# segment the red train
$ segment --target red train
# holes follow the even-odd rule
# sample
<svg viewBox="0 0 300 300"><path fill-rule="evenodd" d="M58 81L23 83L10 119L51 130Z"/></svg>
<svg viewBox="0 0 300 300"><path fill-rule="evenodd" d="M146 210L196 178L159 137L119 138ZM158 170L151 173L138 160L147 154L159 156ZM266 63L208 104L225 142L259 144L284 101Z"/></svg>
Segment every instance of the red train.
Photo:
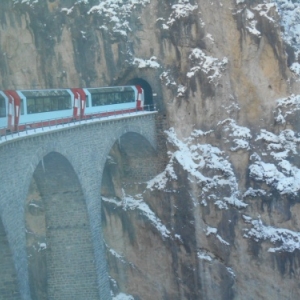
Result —
<svg viewBox="0 0 300 300"><path fill-rule="evenodd" d="M10 90L0 91L0 133L5 134L6 132L21 131L27 128L34 128L70 122L75 120L91 118L97 116L105 116L135 111L144 109L144 90L139 86L118 86L116 87L90 88L56 89L38 90Z"/></svg>

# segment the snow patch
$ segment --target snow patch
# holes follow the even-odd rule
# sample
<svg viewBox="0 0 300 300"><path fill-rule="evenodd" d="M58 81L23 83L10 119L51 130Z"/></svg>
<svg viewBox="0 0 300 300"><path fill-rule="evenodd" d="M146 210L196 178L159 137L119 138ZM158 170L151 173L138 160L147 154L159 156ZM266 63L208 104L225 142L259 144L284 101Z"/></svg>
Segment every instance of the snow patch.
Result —
<svg viewBox="0 0 300 300"><path fill-rule="evenodd" d="M275 118L275 121L279 123L284 124L286 123L286 118L289 116L294 114L300 110L300 95L295 95L293 94L288 97L279 99L277 101L277 108L276 106L277 111L276 112L277 114Z"/></svg>
<svg viewBox="0 0 300 300"><path fill-rule="evenodd" d="M229 137L234 137L233 141L235 145L235 146L230 148L231 151L245 150L249 150L250 148L249 142L248 140L252 138L250 131L247 127L243 127L236 124L235 120L231 119L227 119L223 121L218 123L218 125L223 125L223 128L225 132L229 132Z"/></svg>
<svg viewBox="0 0 300 300"><path fill-rule="evenodd" d="M32 6L40 1L37 0L14 0L13 3L14 4L20 3L21 4L26 4L32 7L34 7Z"/></svg>
<svg viewBox="0 0 300 300"><path fill-rule="evenodd" d="M120 261L123 263L127 263L126 262L123 256L118 253L113 249L109 248L109 252Z"/></svg>
<svg viewBox="0 0 300 300"><path fill-rule="evenodd" d="M164 239L165 238L172 238L171 233L161 221L150 208L142 199L142 195L136 195L136 198L133 197L129 195L126 195L124 191L122 201L116 200L118 199L102 197L102 200L108 202L113 203L115 206L120 207L124 210L137 210L150 221L153 226L157 229Z"/></svg>
<svg viewBox="0 0 300 300"><path fill-rule="evenodd" d="M266 152L263 152L265 157L268 161L263 161L259 154L255 153L250 157L253 162L249 167L251 177L255 180L264 182L271 187L275 188L282 195L288 194L293 195L297 195L300 189L300 169L289 160L294 156L298 156L298 149L300 141L300 136L290 129L283 130L277 135L266 130L262 129L256 140L256 141L260 140L263 141L266 148Z"/></svg>
<svg viewBox="0 0 300 300"><path fill-rule="evenodd" d="M182 97L184 96L187 89L186 87L182 85L178 85L177 92L177 96L175 97Z"/></svg>
<svg viewBox="0 0 300 300"><path fill-rule="evenodd" d="M176 134L174 128L170 128L166 133L168 141L174 148L173 152L169 152L169 163L164 171L153 179L148 182L147 188L164 190L169 182L173 180L177 180L177 176L174 170L174 164L177 163L188 173L188 180L195 183L201 187L201 193L198 201L205 204L212 198L219 208L228 208L227 204L235 206L242 209L248 205L239 199L238 184L230 163L224 158L224 154L220 149L209 144L202 144L197 141L210 132L205 133L200 130L194 130L189 137L185 141L181 141Z"/></svg>
<svg viewBox="0 0 300 300"><path fill-rule="evenodd" d="M207 79L208 77L210 83L214 83L216 84L218 80L221 76L221 72L224 71L225 67L228 63L228 59L227 58L223 58L222 60L209 56L206 55L201 49L197 48L194 48L189 56L189 60L190 60L193 66L187 74L187 77L190 78L194 77L199 71L207 75Z"/></svg>
<svg viewBox="0 0 300 300"><path fill-rule="evenodd" d="M128 33L132 31L129 25L129 21L131 16L135 9L139 7L143 7L150 3L150 0L129 0L125 1L117 0L101 0L99 4L91 7L87 14L89 15L94 14L92 15L100 16L101 22L102 20L104 26L109 29L110 33L115 35L122 36L126 37Z"/></svg>
<svg viewBox="0 0 300 300"><path fill-rule="evenodd" d="M296 167L290 165L288 173L280 164L282 170L280 171L275 165L275 164L263 162L260 157L255 156L256 161L249 166L250 172L250 177L258 181L263 181L268 185L273 187L282 195L286 194L290 194L297 195L300 188L300 170Z"/></svg>
<svg viewBox="0 0 300 300"><path fill-rule="evenodd" d="M197 256L200 260L204 260L210 262L214 259L208 254L208 251L204 250L200 250L197 252Z"/></svg>
<svg viewBox="0 0 300 300"><path fill-rule="evenodd" d="M47 249L47 247L46 243L38 243L38 245L39 249L38 247L38 252L42 251Z"/></svg>
<svg viewBox="0 0 300 300"><path fill-rule="evenodd" d="M167 71L163 72L160 76L160 80L168 87L173 86L177 86L177 84L173 78L170 72L171 71Z"/></svg>
<svg viewBox="0 0 300 300"><path fill-rule="evenodd" d="M197 4L195 5L190 4L188 0L179 0L177 4L172 5L172 10L173 10L168 20L167 21L167 26L170 27L177 21L180 20L189 18L193 13L194 11L198 9L198 5Z"/></svg>
<svg viewBox="0 0 300 300"><path fill-rule="evenodd" d="M112 296L112 300L134 300L134 297L131 295L126 294L122 293L119 293L119 294L113 297Z"/></svg>
<svg viewBox="0 0 300 300"><path fill-rule="evenodd" d="M266 195L266 192L264 190L260 189L253 189L251 186L243 195L242 197L244 198L247 197L257 197L261 196Z"/></svg>
<svg viewBox="0 0 300 300"><path fill-rule="evenodd" d="M268 241L278 247L270 248L267 250L270 252L293 252L298 249L300 251L300 233L286 229L281 228L277 228L270 226L264 225L260 218L256 220L248 217L243 216L246 223L252 224L252 229L245 229L244 238L252 238L256 241Z"/></svg>
<svg viewBox="0 0 300 300"><path fill-rule="evenodd" d="M217 233L217 228L212 228L214 227L207 226L206 231L206 236L208 236L212 234L214 234L216 237L221 243L226 245L229 246L230 244L226 241L218 234Z"/></svg>
<svg viewBox="0 0 300 300"><path fill-rule="evenodd" d="M157 58L154 56L147 60L146 60L138 58L134 58L132 64L137 66L137 67L141 69L142 68L152 68L156 69L161 67L160 66L156 61Z"/></svg>

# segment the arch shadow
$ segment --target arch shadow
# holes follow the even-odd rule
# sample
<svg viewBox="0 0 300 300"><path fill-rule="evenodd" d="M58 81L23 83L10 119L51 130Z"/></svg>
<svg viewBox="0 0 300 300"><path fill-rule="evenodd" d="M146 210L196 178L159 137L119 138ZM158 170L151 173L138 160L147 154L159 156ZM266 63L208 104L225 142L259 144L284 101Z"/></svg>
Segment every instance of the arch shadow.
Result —
<svg viewBox="0 0 300 300"><path fill-rule="evenodd" d="M27 198L25 204L25 220L27 235L26 239L29 271L29 281L32 299L51 299L84 298L88 296L92 299L98 299L99 293L96 268L94 262L95 253L94 252L88 214L85 199L78 176L68 158L57 151L50 151L46 154L39 150L39 160L31 177L31 181L28 185Z"/></svg>
<svg viewBox="0 0 300 300"><path fill-rule="evenodd" d="M21 298L16 270L15 267L12 254L4 226L0 217L0 276L0 295L1 299L16 300Z"/></svg>
<svg viewBox="0 0 300 300"><path fill-rule="evenodd" d="M138 141L138 137L145 140L144 145L148 144L147 148L148 150L151 148L153 152L156 152L156 142L155 140L151 140L151 137L148 137L143 134L143 129L142 131L141 127L135 126L126 126L122 127L119 127L115 132L114 136L111 136L107 142L102 154L101 158L100 167L101 171L103 171L108 156L114 144L118 141L120 141L121 137L129 134L133 134L135 136L135 140ZM134 147L137 152L138 150L137 142L135 142L133 147ZM102 180L102 176L101 174L100 183ZM130 142L128 145L130 146Z"/></svg>

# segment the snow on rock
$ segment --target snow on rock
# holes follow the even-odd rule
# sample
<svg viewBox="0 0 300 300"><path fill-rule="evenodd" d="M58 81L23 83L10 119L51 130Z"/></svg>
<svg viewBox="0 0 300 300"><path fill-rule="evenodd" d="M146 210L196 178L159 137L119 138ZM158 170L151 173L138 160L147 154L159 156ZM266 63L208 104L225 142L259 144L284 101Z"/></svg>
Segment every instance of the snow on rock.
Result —
<svg viewBox="0 0 300 300"><path fill-rule="evenodd" d="M206 55L201 49L197 48L195 48L189 56L189 60L190 60L193 66L187 74L187 78L192 78L194 76L200 71L207 75L207 79L208 78L210 83L214 83L216 84L218 80L221 76L221 72L224 71L225 67L228 63L228 59L227 58L223 58L222 60L209 56Z"/></svg>
<svg viewBox="0 0 300 300"><path fill-rule="evenodd" d="M177 86L177 84L174 79L170 72L171 71L164 71L160 76L160 80L168 87L173 86Z"/></svg>
<svg viewBox="0 0 300 300"><path fill-rule="evenodd" d="M230 244L226 241L218 234L217 233L217 228L212 228L214 227L207 226L206 232L206 236L208 236L212 234L214 234L221 243L226 245L229 246Z"/></svg>
<svg viewBox="0 0 300 300"><path fill-rule="evenodd" d="M47 247L46 243L38 243L39 249L38 247L38 252L42 251L47 249Z"/></svg>
<svg viewBox="0 0 300 300"><path fill-rule="evenodd" d="M272 17L271 15L274 10L276 10L276 5L273 3L262 3L264 4L259 4L253 8L253 10L258 11L259 15L266 18L268 20L273 23L275 23L275 21Z"/></svg>
<svg viewBox="0 0 300 300"><path fill-rule="evenodd" d="M197 252L197 256L200 260L204 260L210 262L214 259L213 258L209 252L205 250L200 250Z"/></svg>
<svg viewBox="0 0 300 300"><path fill-rule="evenodd" d="M298 75L299 77L300 75L300 64L298 62L294 62L290 67L291 71Z"/></svg>
<svg viewBox="0 0 300 300"><path fill-rule="evenodd" d="M168 182L168 180L177 180L177 176L175 173L173 166L173 161L171 160L167 165L164 171L156 176L155 178L147 182L147 189L152 190L156 189L157 190L163 190L165 189Z"/></svg>
<svg viewBox="0 0 300 300"><path fill-rule="evenodd" d="M293 130L289 129L281 131L279 135L277 136L274 134L263 129L260 133L256 140L263 140L268 143L267 148L267 150L273 151L269 154L276 160L281 160L285 158L290 154L297 154L297 145L300 141L300 138L296 136L295 132Z"/></svg>
<svg viewBox="0 0 300 300"><path fill-rule="evenodd" d="M235 120L231 119L228 118L218 123L219 126L223 126L223 130L226 132L229 132L229 137L232 137L234 142L235 146L230 148L231 151L244 150L249 150L250 148L249 141L252 137L250 131L251 130L246 127L240 126L236 124Z"/></svg>
<svg viewBox="0 0 300 300"><path fill-rule="evenodd" d="M243 195L242 197L244 198L247 197L256 197L266 195L266 191L265 191L261 189L253 189L251 186Z"/></svg>
<svg viewBox="0 0 300 300"><path fill-rule="evenodd" d="M276 112L275 121L278 123L285 124L286 122L286 118L291 115L292 115L300 110L300 95L296 95L292 94L291 96L284 98L278 99L277 102Z"/></svg>
<svg viewBox="0 0 300 300"><path fill-rule="evenodd" d="M122 293L119 293L119 294L113 297L112 296L112 300L134 300L134 297L130 295Z"/></svg>
<svg viewBox="0 0 300 300"><path fill-rule="evenodd" d="M187 90L187 89L186 87L182 85L178 85L177 92L176 98L177 97L183 97L185 94Z"/></svg>
<svg viewBox="0 0 300 300"><path fill-rule="evenodd" d="M171 71L165 71L160 75L160 79L167 87L171 88L175 88L173 89L176 90L176 96L177 98L184 97L187 90L187 87L180 84L177 84L170 72Z"/></svg>
<svg viewBox="0 0 300 300"><path fill-rule="evenodd" d="M277 5L278 11L281 17L281 24L284 28L283 36L286 42L292 46L299 51L300 49L300 37L299 33L300 29L300 5L299 1L287 0L273 0L273 2Z"/></svg>
<svg viewBox="0 0 300 300"><path fill-rule="evenodd" d="M278 164L278 168L275 164L263 162L259 156L256 154L251 156L252 159L255 160L253 164L251 164L249 168L250 170L250 176L257 181L263 181L268 185L276 189L281 195L287 194L291 194L295 195L299 192L300 188L300 171L297 167L293 166L286 161L283 161L283 164Z"/></svg>
<svg viewBox="0 0 300 300"><path fill-rule="evenodd" d="M216 234L217 232L217 228L212 228L214 227L207 226L206 231L206 236L209 236L211 234Z"/></svg>
<svg viewBox="0 0 300 300"><path fill-rule="evenodd" d="M171 233L161 221L150 208L143 200L141 195L136 195L136 198L133 197L129 195L126 195L124 191L122 202L117 200L117 199L102 197L102 200L108 202L113 203L115 206L120 207L124 210L137 210L150 221L153 226L157 229L164 239L165 238L172 238Z"/></svg>
<svg viewBox="0 0 300 300"><path fill-rule="evenodd" d="M188 20L194 14L198 12L198 6L197 4L193 5L188 1L190 0L178 0L178 3L174 4L171 4L171 9L172 11L170 15L167 20L163 18L160 18L155 21L159 23L162 30L170 30L175 23L182 20ZM201 26L204 27L204 22L198 17Z"/></svg>
<svg viewBox="0 0 300 300"><path fill-rule="evenodd" d="M259 18L263 18L267 19L268 22L273 23L276 28L277 24L274 19L274 12L276 12L276 5L273 3L262 3L257 5L253 7L246 5L250 1L236 0L237 4L243 4L244 8L239 10L235 13L243 15L242 19L244 20L245 24L245 28L250 34L255 36L259 38L261 38L262 34L258 29L259 25Z"/></svg>
<svg viewBox="0 0 300 300"><path fill-rule="evenodd" d="M38 0L14 0L13 3L14 4L20 3L21 4L25 4L29 5L33 7L33 5L39 2Z"/></svg>
<svg viewBox="0 0 300 300"><path fill-rule="evenodd" d="M190 16L194 11L198 9L198 5L197 4L195 5L190 4L188 0L179 0L177 4L173 4L171 8L173 10L168 20L167 21L167 26L171 26L177 21L182 19L186 19L190 17Z"/></svg>
<svg viewBox="0 0 300 300"><path fill-rule="evenodd" d="M266 130L263 128L255 141L261 140L264 144L266 153L264 151L266 157L264 162L259 153L255 153L250 157L253 162L249 167L250 175L254 180L264 182L271 187L275 188L282 195L288 194L296 196L300 189L300 169L289 160L293 156L298 156L298 152L297 149L300 142L300 136L290 129L287 129L282 131L277 135Z"/></svg>
<svg viewBox="0 0 300 300"><path fill-rule="evenodd" d="M256 29L257 21L253 12L252 12L248 9L246 9L246 16L247 24L246 28L248 31L250 33L258 37L261 37L261 32Z"/></svg>
<svg viewBox="0 0 300 300"><path fill-rule="evenodd" d="M281 25L284 29L282 34L283 38L287 44L291 46L294 50L296 60L298 59L300 52L300 34L299 36L300 28L300 2L293 0L271 0L277 7L278 12L280 16ZM299 62L296 62L292 64L290 68L295 74L300 75Z"/></svg>
<svg viewBox="0 0 300 300"><path fill-rule="evenodd" d="M226 268L228 272L232 277L233 278L237 277L236 276L232 268L228 267Z"/></svg>
<svg viewBox="0 0 300 300"><path fill-rule="evenodd" d="M267 249L270 252L292 252L298 249L300 250L300 233L286 229L281 228L277 228L270 226L264 225L260 218L255 220L248 216L243 216L245 222L252 225L252 228L245 230L244 238L252 238L256 241L269 241L277 247Z"/></svg>
<svg viewBox="0 0 300 300"><path fill-rule="evenodd" d="M103 20L103 25L110 29L110 32L119 35L123 36L127 36L127 33L132 31L129 25L129 21L130 17L134 10L138 7L144 6L150 2L150 0L130 0L126 1L116 0L101 0L99 4L91 7L87 14L95 14L101 17L102 22Z"/></svg>
<svg viewBox="0 0 300 300"><path fill-rule="evenodd" d="M65 12L68 16L69 15L73 12L74 6L70 7L72 8L63 8L62 7L61 12Z"/></svg>
<svg viewBox="0 0 300 300"><path fill-rule="evenodd" d="M209 144L202 144L197 141L209 133L204 133L200 130L194 130L189 137L184 141L179 140L173 127L166 132L168 141L174 148L174 152L169 152L169 163L164 171L149 182L147 188L164 190L169 182L173 180L177 180L177 176L174 170L174 163L178 163L188 174L188 180L197 184L201 189L201 193L197 202L205 204L208 200L213 200L216 205L222 209L227 209L229 204L243 209L247 204L240 200L237 181L230 163L224 158L224 154L220 149Z"/></svg>
<svg viewBox="0 0 300 300"><path fill-rule="evenodd" d="M127 263L126 262L125 258L114 250L115 249L109 248L107 246L109 253L110 251L110 254L117 258L117 259L123 263Z"/></svg>
<svg viewBox="0 0 300 300"><path fill-rule="evenodd" d="M137 66L137 67L141 69L142 68L152 68L156 69L161 67L160 66L156 61L157 58L154 56L147 60L146 60L138 58L134 58L132 64Z"/></svg>

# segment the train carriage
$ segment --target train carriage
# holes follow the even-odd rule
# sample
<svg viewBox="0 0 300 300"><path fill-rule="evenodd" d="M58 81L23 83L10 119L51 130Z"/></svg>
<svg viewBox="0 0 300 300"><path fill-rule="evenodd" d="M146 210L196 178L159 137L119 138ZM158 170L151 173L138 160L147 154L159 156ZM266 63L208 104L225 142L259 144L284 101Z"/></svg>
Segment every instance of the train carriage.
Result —
<svg viewBox="0 0 300 300"><path fill-rule="evenodd" d="M101 113L103 114L107 114L110 112L116 112L120 111L121 113L133 111L137 109L138 90L136 88L129 86L125 86L121 87L95 88L89 88L83 89L87 97L88 106L86 108L86 115Z"/></svg>
<svg viewBox="0 0 300 300"><path fill-rule="evenodd" d="M55 89L47 90L22 90L16 91L12 90L0 91L0 133L7 131L21 131L27 128L34 128L69 122L73 120L85 119L100 116L130 112L138 110L143 110L144 96L143 89L138 86L119 86L117 87L89 88Z"/></svg>

